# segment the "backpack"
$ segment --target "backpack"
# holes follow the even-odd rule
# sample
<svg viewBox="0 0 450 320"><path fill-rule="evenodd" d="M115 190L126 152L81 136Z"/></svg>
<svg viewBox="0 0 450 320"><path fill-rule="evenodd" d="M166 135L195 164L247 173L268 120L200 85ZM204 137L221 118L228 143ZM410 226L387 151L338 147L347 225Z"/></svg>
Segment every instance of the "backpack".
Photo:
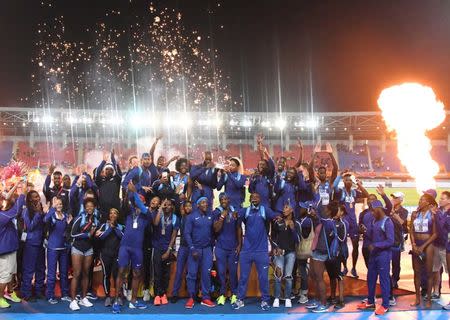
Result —
<svg viewBox="0 0 450 320"><path fill-rule="evenodd" d="M309 234L306 238L303 238L301 230L300 233L300 242L296 248L296 258L299 259L307 259L311 257L312 251L312 243L315 235L314 231L314 227L312 223L311 224L311 230ZM302 226L302 223L306 218L300 221L300 230Z"/></svg>
<svg viewBox="0 0 450 320"><path fill-rule="evenodd" d="M327 246L328 256L330 260L334 260L336 259L341 255L345 257L346 253L344 252L346 251L344 247L346 238L345 236L343 241L339 238L337 230L336 225L333 220L333 239L332 239L330 244L328 244L328 238L326 237L325 228L323 228L325 237L325 241ZM347 232L347 228L344 222L343 221L344 229L344 233L346 236ZM347 254L348 256L348 251Z"/></svg>

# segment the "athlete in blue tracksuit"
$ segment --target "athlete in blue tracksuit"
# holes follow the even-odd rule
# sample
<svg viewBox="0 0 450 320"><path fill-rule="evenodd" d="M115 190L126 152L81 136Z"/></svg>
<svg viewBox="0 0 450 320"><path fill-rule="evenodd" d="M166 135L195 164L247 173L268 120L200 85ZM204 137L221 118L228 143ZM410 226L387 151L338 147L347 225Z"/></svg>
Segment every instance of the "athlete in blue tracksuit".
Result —
<svg viewBox="0 0 450 320"><path fill-rule="evenodd" d="M189 200L183 203L181 213L182 214L180 224L180 245L177 254L177 258L176 271L173 286L171 301L172 303L176 303L178 300L178 294L181 287L182 278L184 270L186 266L188 259L190 250L185 238L185 226L187 217L191 214L192 210L192 204Z"/></svg>
<svg viewBox="0 0 450 320"><path fill-rule="evenodd" d="M56 281L57 265L59 270L60 278L61 295L66 301L70 301L69 294L68 267L69 259L69 241L68 237L70 230L70 223L72 219L67 213L63 212L63 199L53 199L53 206L44 217L44 223L48 226L49 234L47 248L47 285L46 296L50 304L58 303L54 294Z"/></svg>
<svg viewBox="0 0 450 320"><path fill-rule="evenodd" d="M228 268L231 293L230 303L235 303L237 299L238 285L237 269L239 256L242 244L242 235L241 222L238 218L238 214L235 208L230 203L230 199L224 192L219 195L220 206L215 209L213 213L214 225L214 230L216 234L215 254L218 272L218 276L221 284L220 291L220 295L217 301L218 305L224 305L226 298L225 299L226 289L226 273Z"/></svg>
<svg viewBox="0 0 450 320"><path fill-rule="evenodd" d="M218 169L213 167L212 154L211 152L204 152L204 160L202 164L192 166L190 170L190 177L194 184L191 199L193 203L196 203L200 197L206 197L208 200L209 209L213 207L214 198L214 194L213 190L217 188L218 179L217 178ZM200 189L197 184L201 185Z"/></svg>
<svg viewBox="0 0 450 320"><path fill-rule="evenodd" d="M22 238L25 242L23 258L23 274L21 292L24 300L34 300L32 296L32 283L33 275L35 278L35 293L38 298L42 298L45 276L45 250L43 246L44 234L44 218L45 214L41 203L39 194L35 191L29 191L26 197L26 207L22 213L22 217L24 222L24 231L25 235L22 234Z"/></svg>
<svg viewBox="0 0 450 320"><path fill-rule="evenodd" d="M122 188L126 190L130 181L135 185L138 193L142 195L147 197L150 192L149 188L152 186L153 182L157 180L159 176L159 173L157 168L153 162L152 156L148 153L143 153L141 159L141 166L136 167L127 172L122 182ZM131 195L128 197L131 198Z"/></svg>
<svg viewBox="0 0 450 320"><path fill-rule="evenodd" d="M376 314L381 315L388 311L390 294L390 266L392 257L392 253L391 249L394 244L394 226L392 221L384 212L382 203L378 200L372 201L372 207L374 219L372 223L367 230L367 234L370 242L369 246L370 254L367 280L368 282L368 302L364 303L359 306L362 309L366 309L375 308L375 295L377 278L379 277L382 297L382 305L375 310Z"/></svg>
<svg viewBox="0 0 450 320"><path fill-rule="evenodd" d="M295 168L289 168L286 172L285 177L277 176L276 181L274 186L275 198L274 210L278 213L282 213L285 205L289 205L293 210L294 213L298 212L298 207L296 199L298 188L297 172Z"/></svg>
<svg viewBox="0 0 450 320"><path fill-rule="evenodd" d="M13 280L14 274L17 273L17 251L19 248L19 241L17 229L17 217L19 210L23 205L24 201L24 195L20 195L14 204L13 201L5 199L1 194L0 196L2 201L0 207L0 256L2 256L1 266L2 270L2 275L0 278L0 308L6 308L10 306L4 297L6 287L8 286L8 290L11 290L10 285Z"/></svg>
<svg viewBox="0 0 450 320"><path fill-rule="evenodd" d="M154 291L155 295L154 304L155 306L168 303L166 294L169 285L170 267L170 254L172 253L179 227L179 219L175 213L175 201L170 199L166 199L162 201L160 209L152 214L153 225L152 242L153 250L152 259L155 281Z"/></svg>
<svg viewBox="0 0 450 320"><path fill-rule="evenodd" d="M243 203L245 199L245 185L247 178L246 176L242 174L242 166L240 160L237 158L230 158L229 164L228 171L223 171L218 183L217 190L221 190L224 185L225 187L225 193L228 197L231 206L233 206L237 210L241 208Z"/></svg>
<svg viewBox="0 0 450 320"><path fill-rule="evenodd" d="M216 306L210 300L210 294L211 284L210 273L213 261L212 245L213 235L213 219L208 208L208 198L202 197L197 200L197 209L187 217L185 226L184 235L189 248L187 284L189 296L190 296L185 306L187 308L192 308L194 305L194 299L196 296L196 288L197 276L200 269L201 275L202 304L211 307Z"/></svg>
<svg viewBox="0 0 450 320"><path fill-rule="evenodd" d="M267 208L271 208L271 203L273 188L274 180L273 182L274 172L274 167L273 161L261 160L258 162L258 166L255 173L250 176L249 191L251 194L256 193L260 195L261 205Z"/></svg>
<svg viewBox="0 0 450 320"><path fill-rule="evenodd" d="M149 209L145 206L137 192L137 188L130 182L127 187L128 189L129 195L133 197L134 206L131 206L131 211L126 220L124 234L121 240L118 257L118 264L119 270L116 282L116 288L122 288L124 274L127 268L131 263L131 268L133 273L132 286L132 297L128 308L135 309L146 309L147 306L137 300L137 292L141 276L141 272L143 265L143 244L145 231L148 225L152 220ZM120 313L119 296L121 290L117 290L114 304L113 305L113 313Z"/></svg>
<svg viewBox="0 0 450 320"><path fill-rule="evenodd" d="M245 223L245 236L243 242L243 246L240 255L240 273L238 293L238 300L233 305L233 309L238 309L244 306L244 300L246 296L248 282L252 264L255 263L258 274L258 280L260 289L262 296L261 308L265 311L269 309L269 303L270 297L269 292L268 269L269 265L268 246L268 238L266 224L279 215L273 211L268 207L262 205L260 194L254 193L250 196L251 205L247 208L243 208L239 210L239 219Z"/></svg>
<svg viewBox="0 0 450 320"><path fill-rule="evenodd" d="M358 277L356 270L356 264L358 259L359 245L359 230L356 218L355 207L356 202L360 199L370 197L367 191L359 180L356 182L357 186L357 189L352 189L353 183L351 174L347 173L342 176L338 176L334 181L335 199L345 206L346 212L344 219L348 222L349 226L348 235L352 242L352 268L351 273L354 277ZM337 187L342 179L345 186L342 188ZM346 266L344 270L344 275L348 272Z"/></svg>
<svg viewBox="0 0 450 320"><path fill-rule="evenodd" d="M84 211L83 204L84 199L87 192L93 192L95 195L97 191L97 187L92 180L89 174L84 173L80 176L75 177L70 190L70 194L69 199L72 212L73 216L76 217L83 211ZM96 218L99 218L97 212L96 214Z"/></svg>

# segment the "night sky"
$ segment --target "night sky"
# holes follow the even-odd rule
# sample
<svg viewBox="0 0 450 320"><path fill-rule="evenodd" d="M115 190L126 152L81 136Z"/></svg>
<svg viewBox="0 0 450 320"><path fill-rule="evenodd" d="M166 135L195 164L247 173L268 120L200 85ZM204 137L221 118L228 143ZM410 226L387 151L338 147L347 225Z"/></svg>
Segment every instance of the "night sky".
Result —
<svg viewBox="0 0 450 320"><path fill-rule="evenodd" d="M376 111L376 100L383 87L407 81L417 81L432 87L449 110L450 97L450 1L432 0L314 1L223 0L219 9L216 1L185 0L177 1L155 1L155 5L177 6L185 15L186 27L198 29L205 34L212 32L215 47L220 51L220 67L224 74L229 75L233 98L238 100L242 94L244 108L248 111L278 111L280 99L283 111L308 111L311 106L311 88L315 111ZM32 87L30 77L32 70L31 59L34 53L33 44L37 23L46 18L37 0L2 0L0 15L0 106L31 106L30 102L20 100L31 95ZM129 0L59 0L59 9L66 19L68 34L75 39L80 40L90 36L82 31L81 25L92 25L102 14L106 8L116 7L126 12L139 11L145 0L133 0L136 6L130 9ZM278 94L278 69L280 77L281 100ZM215 14L211 16L207 14L207 7L215 9ZM125 13L123 23L130 19Z"/></svg>

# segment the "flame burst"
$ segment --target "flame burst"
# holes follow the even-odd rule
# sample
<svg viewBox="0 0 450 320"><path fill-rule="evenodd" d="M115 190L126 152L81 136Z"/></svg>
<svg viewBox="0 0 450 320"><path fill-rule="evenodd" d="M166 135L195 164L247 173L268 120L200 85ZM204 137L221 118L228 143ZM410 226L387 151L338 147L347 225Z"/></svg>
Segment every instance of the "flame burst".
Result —
<svg viewBox="0 0 450 320"><path fill-rule="evenodd" d="M401 162L416 182L416 187L419 193L431 188L436 189L436 182L434 178L439 173L439 166L432 158L430 152L432 147L430 140L426 135L427 131L432 130L445 120L444 104L437 100L434 92L431 88L415 83L405 83L384 89L381 93L378 102L379 108L381 109L383 118L389 131L395 131L397 136L398 156Z"/></svg>

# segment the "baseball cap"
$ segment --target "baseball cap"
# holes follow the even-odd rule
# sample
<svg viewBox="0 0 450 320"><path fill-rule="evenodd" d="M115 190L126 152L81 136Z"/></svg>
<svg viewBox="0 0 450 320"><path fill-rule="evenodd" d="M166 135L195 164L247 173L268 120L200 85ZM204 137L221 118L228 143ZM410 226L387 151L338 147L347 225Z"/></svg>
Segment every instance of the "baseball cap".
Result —
<svg viewBox="0 0 450 320"><path fill-rule="evenodd" d="M405 196L403 192L398 191L393 193L392 192L391 197L396 198L400 198L402 201L405 197Z"/></svg>
<svg viewBox="0 0 450 320"><path fill-rule="evenodd" d="M437 195L437 191L434 189L429 189L425 191L422 192L425 194L427 194L431 196L435 199L436 199Z"/></svg>
<svg viewBox="0 0 450 320"><path fill-rule="evenodd" d="M372 202L371 205L371 206L373 209L378 208L383 208L383 205L380 200L376 200Z"/></svg>

